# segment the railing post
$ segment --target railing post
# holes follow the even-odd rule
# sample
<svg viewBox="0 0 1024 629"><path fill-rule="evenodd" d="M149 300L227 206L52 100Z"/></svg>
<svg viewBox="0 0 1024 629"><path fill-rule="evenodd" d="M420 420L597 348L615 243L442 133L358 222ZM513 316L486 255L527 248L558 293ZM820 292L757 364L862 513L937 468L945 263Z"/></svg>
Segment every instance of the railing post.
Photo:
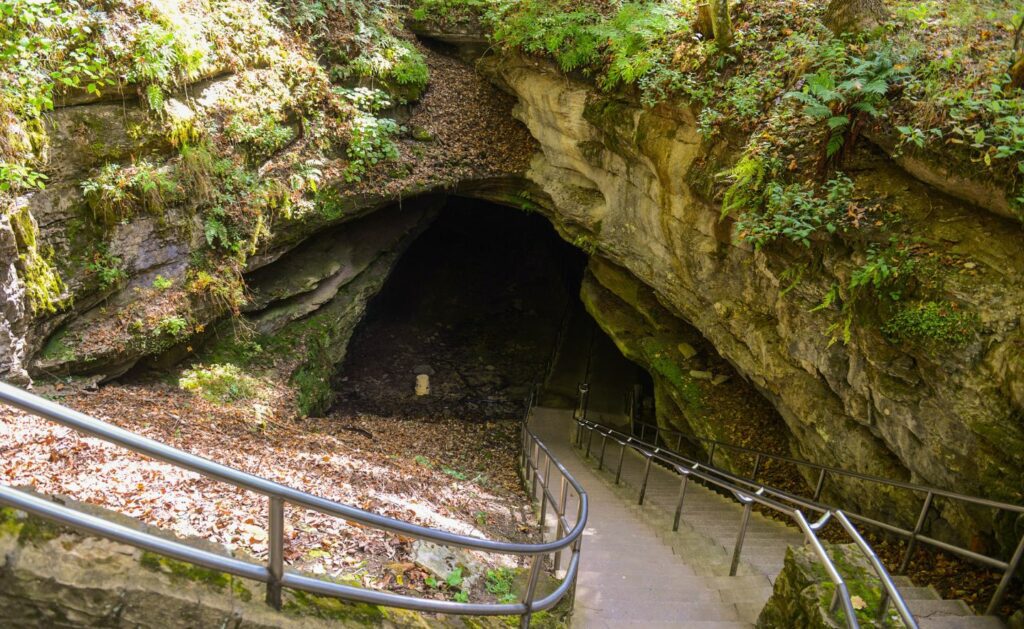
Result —
<svg viewBox="0 0 1024 629"><path fill-rule="evenodd" d="M1005 571L989 604L985 613L987 615L996 615L1009 584L1021 563L1024 552L1024 537L1023 535Z"/></svg>
<svg viewBox="0 0 1024 629"><path fill-rule="evenodd" d="M653 455L644 455L648 458L645 465L644 477L641 486L638 501L638 505L643 505L650 471L653 458Z"/></svg>
<svg viewBox="0 0 1024 629"><path fill-rule="evenodd" d="M281 582L283 575L284 517L284 504L283 499L271 496L269 500L268 529L268 564L269 580L267 585L266 602L275 609L280 610L282 606L282 593Z"/></svg>
<svg viewBox="0 0 1024 629"><path fill-rule="evenodd" d="M577 407L574 413L574 419L585 421L587 417L589 397L589 383L580 383L578 386L578 396Z"/></svg>
<svg viewBox="0 0 1024 629"><path fill-rule="evenodd" d="M813 497L813 501L818 501L820 498L822 492L826 478L826 469L822 468L819 475L816 485Z"/></svg>
<svg viewBox="0 0 1024 629"><path fill-rule="evenodd" d="M549 454L546 458L545 470L543 478L541 480L541 497L540 495L541 505L540 518L539 522L541 526L541 534L543 539L543 529L546 519L547 501L548 503L547 494L548 494L547 489L549 485L549 479L551 464L551 457Z"/></svg>
<svg viewBox="0 0 1024 629"><path fill-rule="evenodd" d="M559 503L556 510L557 518L556 524L555 539L561 539L563 532L562 520L565 515L566 505L568 494L568 482L565 476L561 476L560 484ZM554 552L553 563L553 568L556 573L560 568L562 549Z"/></svg>
<svg viewBox="0 0 1024 629"><path fill-rule="evenodd" d="M709 466L713 467L713 459L716 449L717 443L713 442L709 451L708 462Z"/></svg>
<svg viewBox="0 0 1024 629"><path fill-rule="evenodd" d="M529 467L527 463L528 457L529 439L529 435L525 422L523 425L521 443L521 452L522 450L521 458L524 482L528 479Z"/></svg>
<svg viewBox="0 0 1024 629"><path fill-rule="evenodd" d="M738 568L741 552L753 505L753 499L745 504L740 527L737 537L731 564L729 576L736 576Z"/></svg>
<svg viewBox="0 0 1024 629"><path fill-rule="evenodd" d="M608 438L608 434L602 434L602 442L599 459L599 465L598 469L599 471L603 470L603 461L606 449L607 442Z"/></svg>
<svg viewBox="0 0 1024 629"><path fill-rule="evenodd" d="M593 427L588 427L589 431L585 458L589 458L591 454L591 450L593 437L595 430Z"/></svg>
<svg viewBox="0 0 1024 629"><path fill-rule="evenodd" d="M685 494L688 482L688 474L683 474L676 506L672 530L674 532L678 531Z"/></svg>
<svg viewBox="0 0 1024 629"><path fill-rule="evenodd" d="M572 611L575 605L576 591L578 580L578 570L574 575L572 584L570 588L569 596L570 596L568 609ZM582 535L576 539L576 540L572 547L572 554L576 554L581 551Z"/></svg>
<svg viewBox="0 0 1024 629"><path fill-rule="evenodd" d="M759 452L756 457L751 479L756 482L757 477L762 463L762 456Z"/></svg>
<svg viewBox="0 0 1024 629"><path fill-rule="evenodd" d="M618 460L617 469L615 479L615 483L617 486L620 482L624 456L625 451L627 446L625 442L620 443L620 452Z"/></svg>
<svg viewBox="0 0 1024 629"><path fill-rule="evenodd" d="M901 574L905 574L910 562L912 554L916 544L917 537L923 529L927 515L933 500L933 494L930 490L926 496L922 509L912 534L907 544L907 548L898 572Z"/></svg>
<svg viewBox="0 0 1024 629"><path fill-rule="evenodd" d="M539 462L540 458L539 453L540 451L539 444L535 442L531 447L531 468L532 472L531 483L531 499L535 500L537 495L537 478L539 471Z"/></svg>
<svg viewBox="0 0 1024 629"><path fill-rule="evenodd" d="M684 436L680 433L677 437L676 449L674 450L677 452L681 452L681 446L683 437Z"/></svg>
<svg viewBox="0 0 1024 629"><path fill-rule="evenodd" d="M879 609L876 618L881 626L885 626L885 621L890 601L889 592L884 586L881 589L881 598L878 605Z"/></svg>
<svg viewBox="0 0 1024 629"><path fill-rule="evenodd" d="M535 591L541 569L542 557L535 554L532 558L529 576L529 579L523 601L526 606L526 612L521 616L520 625L521 629L527 629L530 625L532 614L531 609Z"/></svg>

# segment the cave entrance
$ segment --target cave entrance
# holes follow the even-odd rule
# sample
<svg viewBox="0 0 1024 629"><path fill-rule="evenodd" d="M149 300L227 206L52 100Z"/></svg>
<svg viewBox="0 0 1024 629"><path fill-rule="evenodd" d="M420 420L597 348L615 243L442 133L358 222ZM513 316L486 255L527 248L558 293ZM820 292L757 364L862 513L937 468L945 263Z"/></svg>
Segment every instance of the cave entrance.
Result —
<svg viewBox="0 0 1024 629"><path fill-rule="evenodd" d="M451 418L475 421L518 418L531 386L544 380L551 364L556 362L545 402L572 407L578 383L588 379L599 394L592 399L591 409L623 416L625 394L647 374L622 356L586 312L578 294L588 257L561 239L548 221L541 216L477 200L452 197L429 227L407 248L352 337L345 361L335 379L336 413L415 418ZM426 376L430 393L416 395L417 376Z"/></svg>

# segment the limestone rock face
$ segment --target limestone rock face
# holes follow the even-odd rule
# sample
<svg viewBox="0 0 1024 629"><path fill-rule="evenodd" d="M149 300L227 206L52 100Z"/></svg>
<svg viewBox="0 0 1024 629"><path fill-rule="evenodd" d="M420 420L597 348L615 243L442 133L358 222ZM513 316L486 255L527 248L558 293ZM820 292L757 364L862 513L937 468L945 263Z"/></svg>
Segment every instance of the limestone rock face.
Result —
<svg viewBox="0 0 1024 629"><path fill-rule="evenodd" d="M646 109L627 99L599 94L592 86L568 78L546 63L513 55L483 59L480 69L519 99L515 112L543 147L527 176L547 195L539 201L565 237L626 269L677 316L695 326L736 369L775 404L791 434L794 454L817 462L1018 502L1024 498L1019 480L1024 469L1021 380L1024 303L1024 258L1021 254L1019 226L949 198L909 176L884 156L870 157L856 175L858 185L888 191L924 239L940 242L952 254L971 254L985 272L955 280L948 290L960 301L978 309L984 334L962 350L939 355L893 346L875 326L858 326L848 344L830 342L828 330L835 318L812 310L834 283L847 284L854 265L851 252L830 244L820 267L810 270L787 295L783 273L797 256L781 246L757 251L732 239L730 222L721 220L719 206L694 188L710 148L703 146L690 111L665 107ZM829 480L829 488L855 504L911 524L923 498L860 483ZM932 531L959 531L961 541L992 526L988 519L943 502ZM1012 547L1019 533L1008 520L997 524L999 540L973 540L983 545Z"/></svg>
<svg viewBox="0 0 1024 629"><path fill-rule="evenodd" d="M0 554L6 559L0 569L0 615L8 626L27 627L128 627L160 629L195 627L227 627L259 629L278 627L359 627L368 625L357 617L353 620L328 622L308 617L288 617L263 604L262 584L224 574L174 563L125 545L93 537L82 536L10 509L0 509ZM145 529L140 523L119 517L119 524ZM103 517L116 518L115 513L97 513Z"/></svg>
<svg viewBox="0 0 1024 629"><path fill-rule="evenodd" d="M26 336L28 329L28 319L26 318L25 289L18 275L16 264L18 253L16 239L8 214L0 213L0 379L24 383L28 377L23 362L26 358Z"/></svg>
<svg viewBox="0 0 1024 629"><path fill-rule="evenodd" d="M847 626L841 616L842 610L832 614L829 610L835 588L820 561L809 546L788 548L783 569L775 581L773 594L764 607L757 621L758 628L793 627L805 627L811 629L836 629ZM867 627L904 627L903 622L890 607L885 623L878 623L880 582L867 560L853 544L843 545L827 545L826 550L850 589L861 625Z"/></svg>

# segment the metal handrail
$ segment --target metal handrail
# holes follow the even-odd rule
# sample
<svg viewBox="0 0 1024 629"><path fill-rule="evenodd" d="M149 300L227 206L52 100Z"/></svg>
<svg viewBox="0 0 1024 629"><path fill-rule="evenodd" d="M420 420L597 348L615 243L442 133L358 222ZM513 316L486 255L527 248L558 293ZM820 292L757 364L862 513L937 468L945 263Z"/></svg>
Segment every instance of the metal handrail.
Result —
<svg viewBox="0 0 1024 629"><path fill-rule="evenodd" d="M560 477L564 493L569 488L579 496L575 521L570 529L562 507L560 515L562 526L555 540L536 543L503 542L447 532L398 520L332 501L179 450L70 409L0 381L0 401L45 419L147 456L268 497L270 505L268 521L268 562L265 566L227 557L124 527L59 505L0 484L0 503L98 535L194 564L267 583L267 602L276 608L281 608L281 588L286 587L349 600L432 613L487 616L502 615L520 615L522 627L529 626L531 613L553 608L574 584L579 563L580 542L588 514L588 498L581 485L550 452L528 426L536 396L530 395L521 429L526 450L523 457L528 468L532 462L536 468L543 453L547 468L542 484L548 497L548 475L553 464ZM519 603L498 604L440 601L353 587L284 572L284 507L286 503L404 536L483 552L527 556L532 557L527 591ZM572 554L563 583L548 596L535 601L534 591L545 556L571 548Z"/></svg>
<svg viewBox="0 0 1024 629"><path fill-rule="evenodd" d="M999 607L1011 581L1024 560L1024 536L1023 534L1010 558L1006 561L928 536L922 532L936 497L946 498L963 503L1024 515L1024 505L1009 503L918 484L875 476L786 456L774 454L717 440L687 435L682 432L633 419L641 428L641 442L646 437L647 427L655 430L654 440L664 439L661 435L666 432L677 436L676 449L680 449L683 438L710 445L707 464L713 466L715 452L719 447L755 456L755 466L751 479L739 479L748 483L756 483L757 474L764 460L775 460L818 470L819 474L811 501L817 504L829 474L921 493L925 495L914 529L909 529L850 511L843 511L848 518L905 537L908 541L898 572L905 572L917 543L922 542L1003 572L1001 579L986 609L985 614L995 614ZM795 500L800 497L781 490L775 490L774 494L783 494Z"/></svg>
<svg viewBox="0 0 1024 629"><path fill-rule="evenodd" d="M801 530L836 587L830 610L842 605L848 628L857 629L859 625L848 587L825 550L817 533L834 515L851 535L860 550L864 552L883 585L885 594L880 613L885 613L891 600L906 627L916 629L918 625L888 572L842 511L808 502L767 486L754 484L705 463L687 459L678 454L582 417L574 419L577 430L575 442L578 447L583 447L583 430L589 431L586 456L591 454L593 436L596 432L602 436L602 446L598 466L603 467L604 450L610 437L621 447L615 483L621 478L622 461L626 446L633 449L646 459L643 479L639 491L638 504L643 505L652 463L655 459L680 474L682 478L673 521L673 531L678 530L687 485L690 477L694 477L729 493L744 506L740 527L733 551L730 576L736 576L753 504L759 504L791 518ZM822 513L821 518L814 524L809 523L801 507Z"/></svg>
<svg viewBox="0 0 1024 629"><path fill-rule="evenodd" d="M960 493L949 490L866 474L783 455L774 454L748 447L703 437L688 435L680 431L665 428L646 422L634 420L635 424L642 426L640 439L645 438L647 428L653 428L656 433L655 439L660 438L660 433L667 432L687 440L694 440L719 447L796 465L808 467L836 475L924 493L931 493L936 497L945 497L977 505L1020 513L1024 513L1024 506Z"/></svg>

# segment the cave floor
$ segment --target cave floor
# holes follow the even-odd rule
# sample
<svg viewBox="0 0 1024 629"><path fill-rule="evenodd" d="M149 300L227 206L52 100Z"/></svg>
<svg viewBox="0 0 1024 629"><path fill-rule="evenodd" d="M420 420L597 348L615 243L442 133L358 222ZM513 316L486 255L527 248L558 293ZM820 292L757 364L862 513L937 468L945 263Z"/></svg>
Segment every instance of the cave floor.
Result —
<svg viewBox="0 0 1024 629"><path fill-rule="evenodd" d="M347 356L333 384L337 395L332 414L407 417L427 420L458 419L472 422L521 418L531 386L540 382L567 307L575 301L584 259L566 243L562 242L544 219L520 211L454 198L429 229L414 242L395 267L380 293L375 297L349 345ZM429 395L416 395L414 384L419 373L429 378Z"/></svg>

